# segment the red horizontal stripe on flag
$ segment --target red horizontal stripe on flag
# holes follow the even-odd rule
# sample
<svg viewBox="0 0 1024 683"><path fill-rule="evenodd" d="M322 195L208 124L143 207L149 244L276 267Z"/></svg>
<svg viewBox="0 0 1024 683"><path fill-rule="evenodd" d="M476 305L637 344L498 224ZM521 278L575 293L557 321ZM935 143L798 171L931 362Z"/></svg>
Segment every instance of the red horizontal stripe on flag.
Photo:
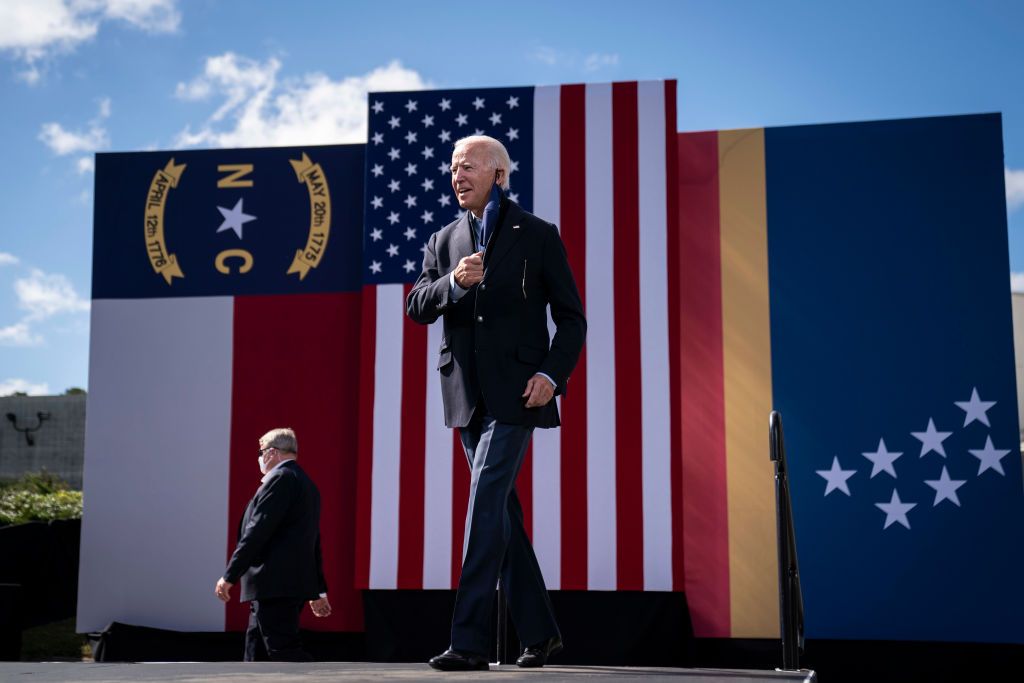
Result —
<svg viewBox="0 0 1024 683"><path fill-rule="evenodd" d="M361 595L353 584L357 455L348 445L358 429L359 392L353 391L359 377L358 339L349 332L360 316L359 293L239 297L235 298L230 483L231 538L248 501L261 481L256 458L259 437L274 427L295 428L299 449L298 462L322 491L320 524L323 565L333 609L331 617L317 620L307 609L301 618L304 629L355 631L363 629ZM235 602L228 607L229 630L245 629L249 610Z"/></svg>
<svg viewBox="0 0 1024 683"><path fill-rule="evenodd" d="M639 261L638 118L637 83L615 83L612 88L614 221L613 249L617 269L614 288L616 425L617 583L619 590L644 590L643 556L642 459L643 455L640 344Z"/></svg>
<svg viewBox="0 0 1024 683"><path fill-rule="evenodd" d="M452 525L452 588L458 587L462 564L465 522L468 505L468 500L470 481L470 471L467 459L461 441L458 429L452 429L453 440L452 444L453 450Z"/></svg>
<svg viewBox="0 0 1024 683"><path fill-rule="evenodd" d="M561 577L560 586L562 590L587 590L587 504L587 353L585 345L561 402L561 461L560 465L561 515ZM586 308L586 220L585 85L568 85L561 88L560 115L560 232L580 295Z"/></svg>
<svg viewBox="0 0 1024 683"><path fill-rule="evenodd" d="M361 398L359 409L359 428L357 436L357 448L359 456L357 502L357 518L355 587L362 589L369 588L369 577L371 542L371 534L373 458L373 412L375 392L376 332L376 286L363 286L360 325L360 362L359 391Z"/></svg>
<svg viewBox="0 0 1024 683"><path fill-rule="evenodd" d="M699 637L727 637L731 635L724 400L724 372L722 318L720 223L718 172L718 133L678 134L679 204L687 210L680 212L681 261L679 270L681 299L680 340L681 373L684 534L686 573L686 592L695 634Z"/></svg>
<svg viewBox="0 0 1024 683"><path fill-rule="evenodd" d="M531 439L528 445L515 485L516 492L522 507L524 527L527 535L532 541L533 533L533 444Z"/></svg>
<svg viewBox="0 0 1024 683"><path fill-rule="evenodd" d="M406 315L403 319L402 370L402 394L401 415L394 416L394 429L401 429L400 444L398 559L397 589L421 589L423 584L425 425L427 327L416 323ZM406 284L404 290L406 297L413 285Z"/></svg>

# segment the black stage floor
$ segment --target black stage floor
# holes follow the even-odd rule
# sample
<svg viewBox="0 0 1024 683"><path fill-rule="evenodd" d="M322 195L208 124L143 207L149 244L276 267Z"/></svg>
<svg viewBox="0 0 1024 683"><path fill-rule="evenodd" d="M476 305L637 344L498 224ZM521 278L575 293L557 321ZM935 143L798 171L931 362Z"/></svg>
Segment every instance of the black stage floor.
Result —
<svg viewBox="0 0 1024 683"><path fill-rule="evenodd" d="M817 681L814 673L742 670L577 666L552 666L524 671L514 666L493 666L489 672L442 673L434 671L424 664L338 663L310 663L306 664L214 662L138 663L84 663L74 662L30 663L2 662L0 666L0 681L23 681L27 683L121 683L125 682L224 683L271 681L275 683L314 683L318 681L385 681L444 680L505 682L530 680L551 683L592 679L608 681L654 681L682 680L691 683L764 683L768 681Z"/></svg>

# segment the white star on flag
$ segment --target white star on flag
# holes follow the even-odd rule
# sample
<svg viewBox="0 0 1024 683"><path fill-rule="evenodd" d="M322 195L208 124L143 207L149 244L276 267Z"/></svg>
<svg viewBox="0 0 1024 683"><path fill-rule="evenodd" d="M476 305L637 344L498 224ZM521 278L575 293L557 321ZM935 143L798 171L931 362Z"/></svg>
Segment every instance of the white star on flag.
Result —
<svg viewBox="0 0 1024 683"><path fill-rule="evenodd" d="M494 112L489 118L492 125L496 126L501 123L501 114Z"/></svg>
<svg viewBox="0 0 1024 683"><path fill-rule="evenodd" d="M426 192L433 190L434 186L434 181L426 177L421 184L425 193Z"/></svg>
<svg viewBox="0 0 1024 683"><path fill-rule="evenodd" d="M433 212L425 210L424 211L421 216L424 223L429 223L433 221Z"/></svg>
<svg viewBox="0 0 1024 683"><path fill-rule="evenodd" d="M382 264L374 259L370 265L371 272L375 273L380 273L382 269Z"/></svg>
<svg viewBox="0 0 1024 683"><path fill-rule="evenodd" d="M979 468L978 475L991 468L1004 476L1006 476L1000 461L1011 451L1005 450L995 449L990 436L986 437L986 443L984 449L968 449L970 453L979 459Z"/></svg>
<svg viewBox="0 0 1024 683"><path fill-rule="evenodd" d="M444 98L439 102L439 106L442 111L448 111L451 107L451 99Z"/></svg>
<svg viewBox="0 0 1024 683"><path fill-rule="evenodd" d="M388 153L388 155L392 161L394 161L400 158L400 150L396 148L392 147Z"/></svg>
<svg viewBox="0 0 1024 683"><path fill-rule="evenodd" d="M879 473L883 471L889 474L895 479L897 476L893 466L893 462L902 455L902 452L888 452L884 443L884 439L880 439L877 451L873 452L865 452L861 454L873 463L873 467L869 478L873 478Z"/></svg>
<svg viewBox="0 0 1024 683"><path fill-rule="evenodd" d="M510 128L507 132L507 138L511 141L518 139L519 134L518 129L514 128Z"/></svg>
<svg viewBox="0 0 1024 683"><path fill-rule="evenodd" d="M474 99L473 103L474 109L478 110L482 109L485 105L485 100L479 96Z"/></svg>
<svg viewBox="0 0 1024 683"><path fill-rule="evenodd" d="M387 220L393 225L399 222L400 218L397 212L392 211L389 215Z"/></svg>
<svg viewBox="0 0 1024 683"><path fill-rule="evenodd" d="M519 103L519 98L515 96L510 96L509 100L506 101L506 103L510 109L518 107Z"/></svg>
<svg viewBox="0 0 1024 683"><path fill-rule="evenodd" d="M413 132L414 131L410 131L404 136L407 144L411 144L417 142L417 133Z"/></svg>
<svg viewBox="0 0 1024 683"><path fill-rule="evenodd" d="M413 175L417 173L417 165L410 162L406 165L405 170L409 176Z"/></svg>
<svg viewBox="0 0 1024 683"><path fill-rule="evenodd" d="M409 100L406 104L405 107L409 113L417 110L417 102L413 100Z"/></svg>
<svg viewBox="0 0 1024 683"><path fill-rule="evenodd" d="M466 125L468 122L468 117L465 113L460 113L456 118L456 123L460 126Z"/></svg>
<svg viewBox="0 0 1024 683"><path fill-rule="evenodd" d="M404 233L407 240L411 240L415 238L416 234L416 230L411 227L407 227Z"/></svg>
<svg viewBox="0 0 1024 683"><path fill-rule="evenodd" d="M510 200L518 203L518 194L514 192L509 192L508 195Z"/></svg>
<svg viewBox="0 0 1024 683"><path fill-rule="evenodd" d="M375 145L378 145L383 143L384 136L381 132L377 132L373 135L372 140Z"/></svg>
<svg viewBox="0 0 1024 683"><path fill-rule="evenodd" d="M241 240L243 236L242 231L244 223L256 220L256 216L243 213L243 198L240 198L231 210L221 207L217 207L224 219L217 231L219 233L228 230L233 230Z"/></svg>
<svg viewBox="0 0 1024 683"><path fill-rule="evenodd" d="M916 507L916 503L905 503L901 501L895 488L888 503L874 503L877 507L886 513L886 520L883 529L887 528L894 523L897 522L910 529L910 525L906 513L911 509Z"/></svg>
<svg viewBox="0 0 1024 683"><path fill-rule="evenodd" d="M937 431L932 418L929 418L928 426L925 432L913 432L910 434L922 442L920 457L924 457L929 452L934 451L943 457L947 457L943 446L943 441L950 436L953 432L941 432Z"/></svg>
<svg viewBox="0 0 1024 683"><path fill-rule="evenodd" d="M382 237L382 230L378 228L374 228L371 232L371 238L375 241L379 241Z"/></svg>
<svg viewBox="0 0 1024 683"><path fill-rule="evenodd" d="M450 197L446 194L442 194L438 200L442 207L447 207L450 203Z"/></svg>
<svg viewBox="0 0 1024 683"><path fill-rule="evenodd" d="M422 151L422 155L426 160L434 157L434 151L432 147L425 147Z"/></svg>
<svg viewBox="0 0 1024 683"><path fill-rule="evenodd" d="M400 120L397 116L392 116L388 123L392 129L396 128L400 126Z"/></svg>
<svg viewBox="0 0 1024 683"><path fill-rule="evenodd" d="M439 165L439 170L441 174L449 174L451 170L449 163L442 161Z"/></svg>
<svg viewBox="0 0 1024 683"><path fill-rule="evenodd" d="M383 204L383 198L378 196L374 196L371 202L374 209L378 209L382 208Z"/></svg>
<svg viewBox="0 0 1024 683"><path fill-rule="evenodd" d="M441 142L449 142L451 138L451 133L446 130L442 130L439 136Z"/></svg>
<svg viewBox="0 0 1024 683"><path fill-rule="evenodd" d="M816 470L816 473L827 481L826 489L824 495L826 496L834 490L840 490L848 496L850 495L847 481L857 470L845 470L841 469L837 456L834 456L831 468L830 470Z"/></svg>
<svg viewBox="0 0 1024 683"><path fill-rule="evenodd" d="M967 481L965 480L954 480L950 479L946 466L944 465L939 480L925 480L924 483L936 490L936 493L933 507L938 505L942 500L949 500L959 507L960 505L956 491Z"/></svg>
<svg viewBox="0 0 1024 683"><path fill-rule="evenodd" d="M384 108L383 102L379 101L375 101L372 106L373 112L376 113L381 113Z"/></svg>
<svg viewBox="0 0 1024 683"><path fill-rule="evenodd" d="M485 131L484 130L480 128L476 128L474 131L473 135L477 136L484 135Z"/></svg>
<svg viewBox="0 0 1024 683"><path fill-rule="evenodd" d="M397 256L399 251L399 247L395 244L391 243L386 251L391 257Z"/></svg>
<svg viewBox="0 0 1024 683"><path fill-rule="evenodd" d="M411 260L406 260L406 261L403 267L406 272L414 272L415 268L415 263Z"/></svg>
<svg viewBox="0 0 1024 683"><path fill-rule="evenodd" d="M400 187L400 181L396 179L392 179L388 185L389 188L392 193L399 191Z"/></svg>
<svg viewBox="0 0 1024 683"><path fill-rule="evenodd" d="M431 115L426 115L422 120L422 125L428 128L434 125L434 117Z"/></svg>
<svg viewBox="0 0 1024 683"><path fill-rule="evenodd" d="M410 194L405 198L404 203L406 204L407 208L411 208L416 205L417 199L415 196Z"/></svg>
<svg viewBox="0 0 1024 683"><path fill-rule="evenodd" d="M376 177L383 175L383 165L379 164L374 164L372 168L372 174Z"/></svg>
<svg viewBox="0 0 1024 683"><path fill-rule="evenodd" d="M987 410L997 403L994 401L982 401L979 396L976 387L973 388L971 397L969 401L958 401L954 404L965 411L964 428L972 422L976 420L989 427L991 426L987 416Z"/></svg>

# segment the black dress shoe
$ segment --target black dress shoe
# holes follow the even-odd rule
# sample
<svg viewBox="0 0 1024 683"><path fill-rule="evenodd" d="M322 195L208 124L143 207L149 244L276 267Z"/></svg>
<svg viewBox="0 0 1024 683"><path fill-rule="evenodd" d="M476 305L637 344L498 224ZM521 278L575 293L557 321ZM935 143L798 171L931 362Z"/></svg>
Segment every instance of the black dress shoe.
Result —
<svg viewBox="0 0 1024 683"><path fill-rule="evenodd" d="M536 667L541 667L545 665L550 657L562 651L563 645L561 638L556 636L544 642L531 646L526 647L523 653L516 661L517 666L525 668Z"/></svg>
<svg viewBox="0 0 1024 683"><path fill-rule="evenodd" d="M489 670L489 663L487 659L478 655L459 652L452 649L448 649L443 653L430 659L428 665L437 670L448 671L464 671L485 670Z"/></svg>

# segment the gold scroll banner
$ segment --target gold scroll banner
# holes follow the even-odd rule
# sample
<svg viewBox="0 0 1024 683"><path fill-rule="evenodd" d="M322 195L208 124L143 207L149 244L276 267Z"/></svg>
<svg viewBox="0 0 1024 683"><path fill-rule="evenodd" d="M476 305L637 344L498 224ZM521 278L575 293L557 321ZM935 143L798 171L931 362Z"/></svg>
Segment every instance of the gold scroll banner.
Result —
<svg viewBox="0 0 1024 683"><path fill-rule="evenodd" d="M327 180L320 165L312 163L307 154L303 153L301 160L289 160L293 167L300 183L305 183L309 194L310 208L310 225L305 249L298 250L286 274L298 273L301 281L312 268L316 268L320 263L326 250L331 224L331 201Z"/></svg>
<svg viewBox="0 0 1024 683"><path fill-rule="evenodd" d="M174 278L185 278L174 254L169 254L166 249L164 230L164 212L170 189L177 187L187 164L175 165L173 157L163 169L157 170L152 180L147 197L145 212L145 240L148 257L155 272L163 276L169 286Z"/></svg>

